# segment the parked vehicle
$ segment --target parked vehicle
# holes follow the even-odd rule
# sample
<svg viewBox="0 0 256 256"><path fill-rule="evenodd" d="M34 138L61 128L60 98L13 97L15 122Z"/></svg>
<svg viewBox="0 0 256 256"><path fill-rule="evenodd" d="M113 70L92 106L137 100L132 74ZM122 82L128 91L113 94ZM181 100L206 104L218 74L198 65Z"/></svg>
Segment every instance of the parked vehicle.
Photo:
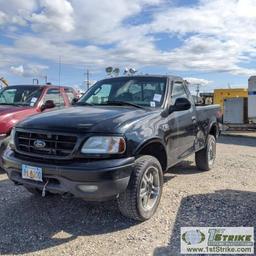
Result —
<svg viewBox="0 0 256 256"><path fill-rule="evenodd" d="M1 155L6 146L8 138L6 139L10 134L13 127L17 122L22 120L29 116L37 114L47 110L59 107L70 106L73 99L77 97L76 93L73 88L68 87L48 85L18 85L14 86L9 86L5 88L0 91L0 155ZM1 165L1 158L0 160L0 167Z"/></svg>
<svg viewBox="0 0 256 256"><path fill-rule="evenodd" d="M29 118L17 124L11 135L11 140L8 148L3 155L4 167L9 177L15 184L22 185L32 193L42 195L49 193L56 193L78 197L88 200L105 200L116 197L120 211L125 216L142 221L148 219L155 213L161 198L163 183L163 173L188 156L195 153L197 167L202 170L208 170L212 168L216 155L216 140L219 133L219 129L217 117L221 108L217 105L203 106L196 106L184 80L178 77L166 76L151 76L147 75L109 78L98 82L71 108L53 111Z"/></svg>
<svg viewBox="0 0 256 256"><path fill-rule="evenodd" d="M72 88L66 87L60 87L49 85L37 86L39 85L18 85L14 86L9 86L0 91L0 139L2 139L9 135L13 126L19 121L20 121L31 115L37 114L47 109L56 107L67 106L71 104L72 99L76 97L76 93Z"/></svg>

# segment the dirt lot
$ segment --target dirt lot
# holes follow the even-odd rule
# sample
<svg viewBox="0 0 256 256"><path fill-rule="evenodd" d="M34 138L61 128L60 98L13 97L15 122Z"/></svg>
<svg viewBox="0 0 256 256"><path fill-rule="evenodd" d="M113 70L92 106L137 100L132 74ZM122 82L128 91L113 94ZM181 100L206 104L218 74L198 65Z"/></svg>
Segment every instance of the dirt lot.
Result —
<svg viewBox="0 0 256 256"><path fill-rule="evenodd" d="M6 174L0 174L0 254L13 255L25 254L32 255L170 255L179 255L179 226L256 226L256 138L226 137L219 139L216 167L211 171L201 173L196 169L192 158L173 168L166 174L163 195L159 209L152 219L143 223L138 223L124 218L120 214L114 202L90 204L78 199L67 199L56 196L48 198L38 198L29 194L21 187L15 187L7 179Z"/></svg>

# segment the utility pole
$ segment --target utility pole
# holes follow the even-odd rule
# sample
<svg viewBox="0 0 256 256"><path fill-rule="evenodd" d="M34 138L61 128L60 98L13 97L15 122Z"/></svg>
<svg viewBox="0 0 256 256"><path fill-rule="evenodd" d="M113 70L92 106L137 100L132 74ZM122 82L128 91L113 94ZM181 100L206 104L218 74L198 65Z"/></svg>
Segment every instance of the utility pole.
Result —
<svg viewBox="0 0 256 256"><path fill-rule="evenodd" d="M196 88L197 96L197 101L198 101L200 89L200 84L197 84L197 90Z"/></svg>
<svg viewBox="0 0 256 256"><path fill-rule="evenodd" d="M90 76L88 68L86 73L87 75L87 89L89 89L90 85Z"/></svg>
<svg viewBox="0 0 256 256"><path fill-rule="evenodd" d="M85 78L85 79L84 83L85 81L85 86L86 88L84 89L88 90L90 86L90 74L89 69L84 68L86 69L84 70L86 70L84 74Z"/></svg>
<svg viewBox="0 0 256 256"><path fill-rule="evenodd" d="M33 78L32 82L33 80L33 85L38 85L39 84L39 80L37 78Z"/></svg>

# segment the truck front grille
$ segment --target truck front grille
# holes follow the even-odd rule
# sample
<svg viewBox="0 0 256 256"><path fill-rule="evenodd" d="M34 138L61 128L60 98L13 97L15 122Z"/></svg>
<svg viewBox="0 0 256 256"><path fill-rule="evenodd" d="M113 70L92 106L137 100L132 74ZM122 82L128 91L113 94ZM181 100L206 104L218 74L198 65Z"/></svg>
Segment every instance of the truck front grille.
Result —
<svg viewBox="0 0 256 256"><path fill-rule="evenodd" d="M77 141L77 137L73 135L66 135L54 133L43 133L20 131L16 131L16 147L19 152L22 153L33 155L40 157L45 157L49 156L56 157L67 157L71 155L75 147Z"/></svg>

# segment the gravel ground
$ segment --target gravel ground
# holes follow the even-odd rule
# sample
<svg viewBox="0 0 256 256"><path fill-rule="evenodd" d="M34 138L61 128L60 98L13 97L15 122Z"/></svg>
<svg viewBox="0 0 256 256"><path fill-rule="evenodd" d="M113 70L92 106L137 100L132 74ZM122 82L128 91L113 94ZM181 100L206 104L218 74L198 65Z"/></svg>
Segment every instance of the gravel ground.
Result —
<svg viewBox="0 0 256 256"><path fill-rule="evenodd" d="M137 255L179 255L179 226L255 226L256 222L256 138L228 137L224 136L219 140L216 167L208 172L199 172L195 167L193 158L187 160L171 169L165 176L165 181L163 195L159 209L153 218L143 223L139 223L126 219L120 215L115 202L111 202L90 204L78 199L68 199L57 196L42 198L31 195L21 187L13 186L5 174L0 174L0 254L11 255Z"/></svg>

